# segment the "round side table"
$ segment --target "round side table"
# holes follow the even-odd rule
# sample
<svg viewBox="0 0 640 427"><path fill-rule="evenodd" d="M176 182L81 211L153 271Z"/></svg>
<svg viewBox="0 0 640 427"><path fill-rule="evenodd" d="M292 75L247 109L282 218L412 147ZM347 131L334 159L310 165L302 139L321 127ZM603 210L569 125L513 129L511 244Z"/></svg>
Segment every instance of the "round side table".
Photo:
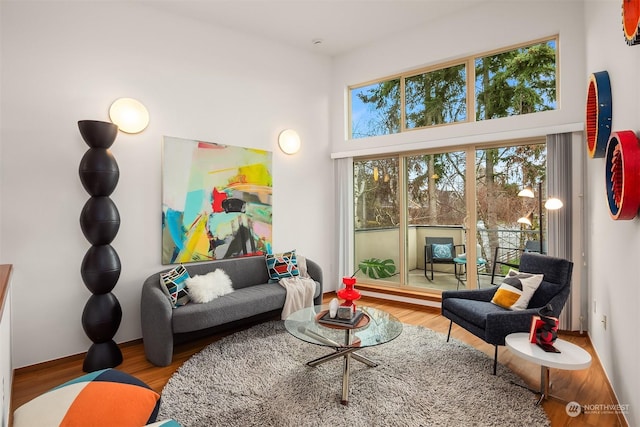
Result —
<svg viewBox="0 0 640 427"><path fill-rule="evenodd" d="M580 370L589 367L591 363L591 355L586 351L577 345L561 339L557 339L554 343L554 347L558 349L561 353L546 352L536 344L529 342L529 333L515 333L508 335L505 339L505 343L508 349L518 356L541 365L540 398L536 404L537 406L544 400L550 397L565 403L569 403L565 400L549 394L549 368L553 368L569 370Z"/></svg>

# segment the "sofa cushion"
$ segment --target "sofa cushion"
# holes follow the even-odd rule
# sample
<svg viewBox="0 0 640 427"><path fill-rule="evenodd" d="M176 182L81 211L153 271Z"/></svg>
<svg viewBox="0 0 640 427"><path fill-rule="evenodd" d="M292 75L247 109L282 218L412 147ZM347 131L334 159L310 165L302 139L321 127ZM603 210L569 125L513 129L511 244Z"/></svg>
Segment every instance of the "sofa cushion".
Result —
<svg viewBox="0 0 640 427"><path fill-rule="evenodd" d="M17 409L14 413L13 427L53 426L63 425L139 427L156 421L161 397L147 385L135 377L114 369L106 369L90 373L63 384L35 398Z"/></svg>
<svg viewBox="0 0 640 427"><path fill-rule="evenodd" d="M187 304L189 301L189 297L185 281L191 277L185 267L182 264L166 272L160 273L160 281L161 287L169 299L174 308Z"/></svg>
<svg viewBox="0 0 640 427"><path fill-rule="evenodd" d="M286 289L277 283L268 283L240 289L204 304L189 304L172 311L172 328L174 333L182 333L200 330L265 313L283 308L286 296ZM317 282L314 297L319 296L320 288Z"/></svg>
<svg viewBox="0 0 640 427"><path fill-rule="evenodd" d="M269 276L272 280L278 280L289 277L298 276L299 272L297 262L296 253L295 249L290 251L274 254L266 254L265 257L266 265Z"/></svg>

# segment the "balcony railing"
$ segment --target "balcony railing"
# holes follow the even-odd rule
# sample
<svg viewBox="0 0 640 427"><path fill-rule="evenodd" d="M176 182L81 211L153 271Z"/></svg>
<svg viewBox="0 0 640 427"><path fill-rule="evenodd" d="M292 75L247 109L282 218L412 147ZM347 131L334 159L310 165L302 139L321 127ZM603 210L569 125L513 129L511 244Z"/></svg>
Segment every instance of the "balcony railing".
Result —
<svg viewBox="0 0 640 427"><path fill-rule="evenodd" d="M487 267L485 273L491 273L493 265L496 247L506 248L498 252L499 262L507 262L518 257L520 252L518 249L524 249L527 241L539 241L539 230L517 230L503 228L493 229L478 228L478 256L487 260ZM392 259L399 266L399 228L383 228L356 230L355 235L355 262L369 258ZM408 234L407 260L406 264L409 270L424 269L424 253L425 237L452 237L455 244L467 244L466 231L462 226L439 226L419 225L409 227ZM508 251L509 247L514 251Z"/></svg>

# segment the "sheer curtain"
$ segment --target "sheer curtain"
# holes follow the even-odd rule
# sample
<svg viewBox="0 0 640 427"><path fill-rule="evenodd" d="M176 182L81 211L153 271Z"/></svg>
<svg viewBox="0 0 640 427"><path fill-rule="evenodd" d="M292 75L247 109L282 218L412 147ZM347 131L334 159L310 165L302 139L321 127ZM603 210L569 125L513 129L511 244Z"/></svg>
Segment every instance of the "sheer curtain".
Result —
<svg viewBox="0 0 640 427"><path fill-rule="evenodd" d="M338 277L332 278L327 288L335 287L337 289L341 277L351 275L353 271L353 260L351 256L354 251L353 222L354 215L353 208L353 157L335 159L334 165L336 192L336 197L338 233L338 238L336 252L337 271ZM337 283L333 285L331 283Z"/></svg>
<svg viewBox="0 0 640 427"><path fill-rule="evenodd" d="M546 139L547 151L547 197L556 197L563 201L563 208L556 210L547 210L548 242L548 254L573 261L572 244L572 221L573 215L572 190L573 186L572 179L572 134L568 133L547 135ZM570 330L574 329L571 321L572 317L572 295L575 291L574 286L579 286L579 281L573 280L571 293L560 316L561 329ZM574 266L574 273L578 266Z"/></svg>

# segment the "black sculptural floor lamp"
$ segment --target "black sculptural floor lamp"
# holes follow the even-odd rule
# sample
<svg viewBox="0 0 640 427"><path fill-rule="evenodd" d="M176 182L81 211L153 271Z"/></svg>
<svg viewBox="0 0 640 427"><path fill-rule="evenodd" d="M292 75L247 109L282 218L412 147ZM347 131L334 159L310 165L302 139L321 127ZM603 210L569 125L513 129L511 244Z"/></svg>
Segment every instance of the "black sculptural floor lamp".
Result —
<svg viewBox="0 0 640 427"><path fill-rule="evenodd" d="M93 343L87 353L83 363L83 371L88 372L118 366L123 360L121 351L113 339L120 325L122 314L121 307L116 297L111 293L119 278L121 270L120 259L111 244L119 229L120 219L118 210L110 197L118 182L119 176L118 164L109 149L115 140L119 127L112 123L99 121L85 120L77 122L82 137L89 147L80 162L79 173L82 185L91 197L85 204L80 215L80 223L83 234L91 245L85 255L81 265L81 274L84 284L92 294L85 305L82 315L82 327Z"/></svg>

